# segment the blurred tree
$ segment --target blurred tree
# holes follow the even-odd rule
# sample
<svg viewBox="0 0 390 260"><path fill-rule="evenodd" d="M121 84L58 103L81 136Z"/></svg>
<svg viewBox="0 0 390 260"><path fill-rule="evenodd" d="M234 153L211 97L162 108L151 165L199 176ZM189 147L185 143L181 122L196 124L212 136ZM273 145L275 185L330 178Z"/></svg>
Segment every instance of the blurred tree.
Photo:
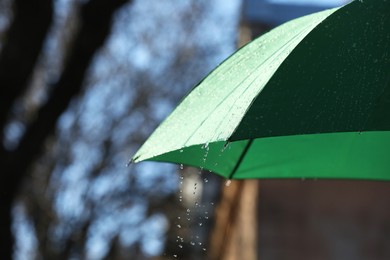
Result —
<svg viewBox="0 0 390 260"><path fill-rule="evenodd" d="M227 5L222 1L165 1L161 2L113 0L71 0L41 0L32 2L3 0L0 9L0 82L1 86L0 119L2 134L0 158L3 167L0 183L0 259L11 259L14 242L11 231L12 215L16 246L15 259L149 259L163 252L166 233L176 236L175 226L171 221L191 207L200 209L199 204L185 204L175 196L181 182L173 166L164 165L157 168L150 164L125 167L125 162L156 125L164 118L185 92L234 49L239 2ZM198 247L191 246L195 239L190 231L183 235L185 255L194 259L204 251L201 238L196 238ZM166 254L172 257L181 248L168 243ZM196 223L199 228L204 222L194 221L200 217L194 214L188 224Z"/></svg>
<svg viewBox="0 0 390 260"><path fill-rule="evenodd" d="M29 124L23 129L24 133L15 147L8 147L3 144L0 148L0 159L5 171L1 174L0 187L1 192L0 203L1 207L0 230L1 239L0 258L5 259L11 259L13 244L11 232L11 213L12 203L18 188L30 165L40 152L44 141L54 130L57 119L67 107L71 99L81 88L85 73L90 62L97 49L102 45L109 31L111 19L113 12L126 1L122 0L111 1L91 0L81 6L81 11L79 29L75 32L73 44L61 75L57 81L52 83L51 90L44 105L40 107ZM33 73L35 65L42 49L43 44L52 19L52 0L42 0L33 2L15 1L12 6L12 12L13 16L3 44L0 59L0 81L2 85L0 96L1 96L0 122L2 130L2 135L6 135L8 119L19 96L28 88L29 79Z"/></svg>

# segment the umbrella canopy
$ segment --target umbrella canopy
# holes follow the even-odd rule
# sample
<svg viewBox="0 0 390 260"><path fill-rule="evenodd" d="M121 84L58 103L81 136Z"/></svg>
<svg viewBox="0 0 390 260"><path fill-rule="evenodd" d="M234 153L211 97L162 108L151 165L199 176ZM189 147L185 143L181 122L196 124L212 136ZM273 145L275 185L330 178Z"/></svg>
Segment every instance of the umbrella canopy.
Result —
<svg viewBox="0 0 390 260"><path fill-rule="evenodd" d="M353 2L341 8L335 8L299 18L278 27L241 48L213 71L189 93L173 112L154 132L131 160L135 162L146 160L171 162L200 167L232 179L257 178L332 178L390 180L390 0L365 0Z"/></svg>

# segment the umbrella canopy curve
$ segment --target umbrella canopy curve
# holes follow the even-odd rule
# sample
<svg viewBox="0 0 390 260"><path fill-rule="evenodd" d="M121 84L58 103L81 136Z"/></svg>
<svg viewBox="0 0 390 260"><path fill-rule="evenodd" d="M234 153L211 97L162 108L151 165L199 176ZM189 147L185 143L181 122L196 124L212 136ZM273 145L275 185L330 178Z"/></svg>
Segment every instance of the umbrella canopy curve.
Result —
<svg viewBox="0 0 390 260"><path fill-rule="evenodd" d="M318 178L390 180L390 0L365 0L353 2L340 8L331 9L295 19L272 30L240 49L216 68L189 93L167 119L161 124L132 158L133 163L147 160L177 163L204 168L228 178L238 179L257 178Z"/></svg>

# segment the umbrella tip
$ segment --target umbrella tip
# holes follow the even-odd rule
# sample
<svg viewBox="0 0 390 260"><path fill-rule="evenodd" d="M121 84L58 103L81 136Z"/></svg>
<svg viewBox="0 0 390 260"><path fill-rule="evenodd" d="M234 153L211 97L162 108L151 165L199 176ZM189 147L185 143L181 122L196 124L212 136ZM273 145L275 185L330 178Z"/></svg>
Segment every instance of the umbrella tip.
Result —
<svg viewBox="0 0 390 260"><path fill-rule="evenodd" d="M135 161L140 157L138 156L136 157L134 157L130 159L126 165L126 167L128 167L132 164L136 162Z"/></svg>

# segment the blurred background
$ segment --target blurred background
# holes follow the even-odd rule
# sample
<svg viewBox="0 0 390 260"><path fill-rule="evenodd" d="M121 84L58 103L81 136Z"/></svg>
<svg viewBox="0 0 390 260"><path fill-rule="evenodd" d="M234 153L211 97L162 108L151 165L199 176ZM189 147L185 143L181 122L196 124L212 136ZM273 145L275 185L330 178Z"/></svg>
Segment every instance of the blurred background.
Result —
<svg viewBox="0 0 390 260"><path fill-rule="evenodd" d="M295 180L227 181L211 173L188 167L149 162L127 165L129 159L156 127L203 77L238 48L255 37L290 19L324 9L342 5L348 1L270 0L185 0L154 1L150 0L40 0L34 1L0 0L0 118L2 138L0 150L2 170L0 176L0 259L95 259L385 259L390 259L390 185L381 182Z"/></svg>

